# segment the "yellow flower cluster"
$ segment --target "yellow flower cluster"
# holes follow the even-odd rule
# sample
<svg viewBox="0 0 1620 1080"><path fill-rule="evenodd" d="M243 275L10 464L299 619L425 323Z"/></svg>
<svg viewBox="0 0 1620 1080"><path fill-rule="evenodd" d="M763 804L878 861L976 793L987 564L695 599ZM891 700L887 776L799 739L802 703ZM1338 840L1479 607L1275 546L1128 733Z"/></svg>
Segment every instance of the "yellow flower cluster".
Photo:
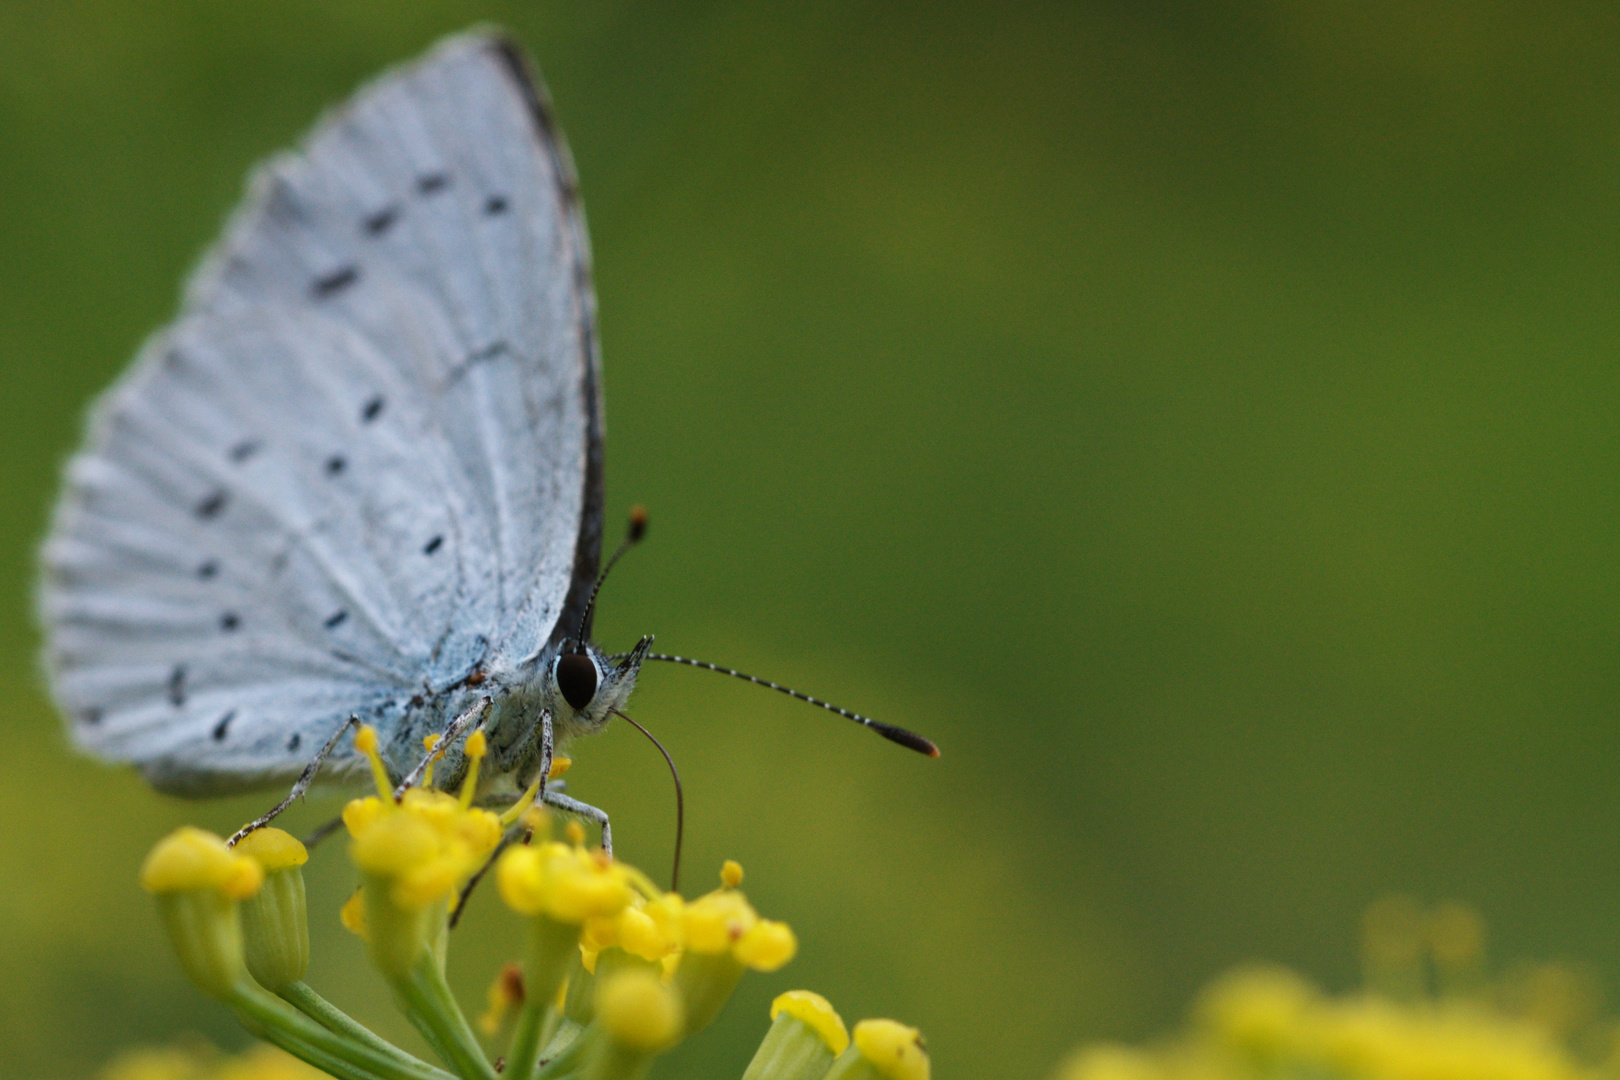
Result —
<svg viewBox="0 0 1620 1080"><path fill-rule="evenodd" d="M530 846L516 846L505 852L497 867L497 885L502 898L514 911L527 916L545 915L559 922L576 925L617 914L631 901L631 886L625 869L601 851L588 851L584 847L552 841Z"/></svg>
<svg viewBox="0 0 1620 1080"><path fill-rule="evenodd" d="M177 955L193 982L235 1010L252 1032L342 1080L499 1080L588 1077L592 1080L639 1080L654 1058L712 1022L749 969L774 972L793 959L799 944L790 926L761 917L739 889L744 873L735 861L722 866L719 888L692 901L661 890L640 871L584 844L584 828L570 822L564 842L546 840L548 811L537 805L539 782L505 816L472 807L486 737L477 729L466 737L467 772L457 796L422 785L395 794L372 728L360 727L354 745L370 762L378 794L350 801L342 815L360 885L341 912L343 924L363 937L374 965L445 1069L424 1062L354 1021L303 981L310 961L304 869L310 852L293 836L272 827L247 831L234 851L219 837L187 827L159 842L142 868L142 883L153 893ZM777 997L768 1030L743 1080L927 1080L930 1065L919 1033L891 1020L864 1020L850 1034L826 1000L805 990ZM496 887L505 905L526 918L521 962L502 969L477 1028L508 1047L493 1064L445 981L449 911L504 840L512 845L496 863ZM109 1080L309 1080L309 1070L264 1053L234 1065L204 1068L180 1052L128 1059Z"/></svg>
<svg viewBox="0 0 1620 1080"><path fill-rule="evenodd" d="M1104 1044L1083 1049L1059 1072L1060 1080L1258 1080L1275 1076L1307 1075L1327 1080L1588 1080L1614 1074L1615 1060L1602 1067L1576 1053L1569 1037L1568 979L1558 979L1550 968L1530 984L1547 992L1514 998L1509 986L1485 983L1481 955L1482 925L1474 914L1451 904L1417 918L1410 904L1382 903L1369 912L1363 956L1370 988L1339 998L1325 995L1292 972L1275 967L1250 967L1229 973L1207 989L1198 1002L1191 1030L1152 1050ZM1458 980L1460 968L1480 973L1477 980ZM1431 973L1442 992L1428 991Z"/></svg>
<svg viewBox="0 0 1620 1080"><path fill-rule="evenodd" d="M616 946L644 960L664 962L667 971L673 971L682 954L714 956L728 954L744 967L763 972L776 971L790 961L797 952L797 940L787 923L762 919L741 892L727 886L687 903L676 893L661 893L640 879L642 889L629 893L625 904L616 912L597 914L585 920L581 947L586 969L593 972L599 952ZM524 910L509 899L514 909Z"/></svg>
<svg viewBox="0 0 1620 1080"><path fill-rule="evenodd" d="M343 821L352 838L350 856L361 872L386 882L390 900L401 908L420 909L447 897L469 879L499 843L503 830L497 814L468 806L469 800L424 787L409 788L396 805L386 787L386 774L381 774L379 795L352 800L343 810ZM362 727L355 744L370 758L377 759L375 731ZM485 738L480 730L467 738L466 754L475 763L485 755ZM469 789L475 781L475 771L464 786Z"/></svg>

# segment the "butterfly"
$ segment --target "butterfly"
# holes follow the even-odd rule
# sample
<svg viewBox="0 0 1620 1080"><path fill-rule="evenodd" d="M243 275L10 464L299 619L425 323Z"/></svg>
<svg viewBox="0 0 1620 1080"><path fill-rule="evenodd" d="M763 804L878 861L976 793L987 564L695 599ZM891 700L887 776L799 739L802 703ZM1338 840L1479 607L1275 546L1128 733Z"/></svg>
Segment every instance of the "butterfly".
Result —
<svg viewBox="0 0 1620 1080"><path fill-rule="evenodd" d="M644 661L655 658L728 672L836 711L908 747L938 756L929 741L776 685L699 661L651 653L651 636L612 656L589 640L603 541L603 399L590 252L573 166L543 86L519 46L493 31L451 36L414 62L380 76L323 119L297 150L271 158L253 173L245 200L187 283L179 317L145 344L131 368L93 407L83 448L71 459L43 552L39 603L49 684L77 747L103 760L134 764L157 789L195 797L309 780L322 757L337 780L364 769L346 733L357 719L374 727L391 777L419 775L425 735L444 735L439 783L452 787L466 771L456 738L479 724L488 740L478 797L509 800L548 770L556 747L621 715ZM599 823L610 849L607 814L548 789L546 801Z"/></svg>

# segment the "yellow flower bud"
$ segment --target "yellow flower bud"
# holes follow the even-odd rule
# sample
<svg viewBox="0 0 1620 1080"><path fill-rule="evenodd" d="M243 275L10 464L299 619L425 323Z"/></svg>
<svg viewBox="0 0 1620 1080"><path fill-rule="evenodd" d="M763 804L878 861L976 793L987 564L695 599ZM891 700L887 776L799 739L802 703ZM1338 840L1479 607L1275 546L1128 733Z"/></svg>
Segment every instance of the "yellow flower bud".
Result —
<svg viewBox="0 0 1620 1080"><path fill-rule="evenodd" d="M340 921L345 928L363 940L367 939L367 932L365 918L365 908L362 890L356 890L344 904L340 910Z"/></svg>
<svg viewBox="0 0 1620 1080"><path fill-rule="evenodd" d="M740 893L727 891L708 894L685 906L682 922L685 943L687 951L706 954L716 954L728 950L750 930L758 920L757 914Z"/></svg>
<svg viewBox="0 0 1620 1080"><path fill-rule="evenodd" d="M241 914L247 967L257 982L268 989L276 989L303 978L309 961L307 911L302 866L309 859L305 846L289 834L274 828L263 828L247 835L237 846L236 851L255 860L264 869L264 884L256 894L243 902Z"/></svg>
<svg viewBox="0 0 1620 1080"><path fill-rule="evenodd" d="M918 1030L888 1019L868 1019L855 1024L852 1041L860 1053L885 1080L929 1080L930 1064L923 1039Z"/></svg>
<svg viewBox="0 0 1620 1080"><path fill-rule="evenodd" d="M589 857L569 865L554 876L548 909L553 916L563 922L580 923L594 915L612 915L623 909L630 899L630 888L623 875L604 856L600 859Z"/></svg>
<svg viewBox="0 0 1620 1080"><path fill-rule="evenodd" d="M674 952L679 946L678 938L671 932L674 928L667 917L662 923L649 909L629 907L619 914L616 924L618 937L617 944L628 953L650 961L660 960Z"/></svg>
<svg viewBox="0 0 1620 1080"><path fill-rule="evenodd" d="M172 945L187 975L200 987L216 997L228 997L248 976L244 961L242 935L238 901L259 891L265 873L254 859L233 853L219 836L191 827L183 827L159 842L149 854L141 869L141 884L146 891L155 895Z"/></svg>
<svg viewBox="0 0 1620 1080"><path fill-rule="evenodd" d="M743 1080L819 1080L827 1074L836 1057L849 1046L849 1038L841 1019L824 997L800 989L780 995L773 1001L771 1009L772 1024L744 1074ZM863 1065L868 1074L874 1071Z"/></svg>
<svg viewBox="0 0 1620 1080"><path fill-rule="evenodd" d="M156 844L143 863L140 877L142 888L153 895L211 889L230 899L241 899L256 892L262 883L263 873L257 862L233 853L219 836L186 825Z"/></svg>
<svg viewBox="0 0 1620 1080"><path fill-rule="evenodd" d="M357 836L372 824L386 812L384 804L377 796L367 796L349 801L342 812L342 821L352 837Z"/></svg>
<svg viewBox="0 0 1620 1080"><path fill-rule="evenodd" d="M684 1018L680 1000L655 974L644 969L632 968L616 973L602 980L596 991L596 1014L614 1041L632 1050L645 1054L655 1053L673 1044L682 1035Z"/></svg>
<svg viewBox="0 0 1620 1080"><path fill-rule="evenodd" d="M724 887L730 889L734 889L740 886L744 876L743 868L735 860L726 860L723 864L721 871L721 880Z"/></svg>
<svg viewBox="0 0 1620 1080"><path fill-rule="evenodd" d="M796 936L786 923L762 919L749 929L735 945L733 951L737 959L753 970L768 972L778 970L793 958L797 950Z"/></svg>
<svg viewBox="0 0 1620 1080"><path fill-rule="evenodd" d="M357 835L351 845L350 854L353 861L363 871L381 876L396 876L433 857L439 845L433 828L417 815L389 814L379 818Z"/></svg>
<svg viewBox="0 0 1620 1080"><path fill-rule="evenodd" d="M808 990L796 990L783 993L773 1000L769 1016L774 1020L783 1013L795 1017L816 1032L834 1056L842 1054L851 1042L847 1030L841 1018L825 997Z"/></svg>
<svg viewBox="0 0 1620 1080"><path fill-rule="evenodd" d="M236 853L254 858L266 872L301 866L308 862L307 848L289 833L274 827L263 827L247 834L235 847Z"/></svg>
<svg viewBox="0 0 1620 1080"><path fill-rule="evenodd" d="M521 915L546 915L563 923L582 924L594 917L616 916L631 900L631 891L625 873L606 856L555 842L529 847L510 848L497 866L497 885L504 901Z"/></svg>

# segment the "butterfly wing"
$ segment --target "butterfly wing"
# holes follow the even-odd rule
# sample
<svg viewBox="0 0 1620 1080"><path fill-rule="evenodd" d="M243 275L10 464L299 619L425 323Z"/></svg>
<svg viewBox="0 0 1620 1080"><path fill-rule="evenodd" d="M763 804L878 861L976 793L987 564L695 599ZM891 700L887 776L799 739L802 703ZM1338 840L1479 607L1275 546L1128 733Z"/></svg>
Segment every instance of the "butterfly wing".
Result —
<svg viewBox="0 0 1620 1080"><path fill-rule="evenodd" d="M384 715L483 666L522 663L576 618L600 556L602 425L588 249L570 164L539 90L513 45L481 32L450 39L413 65L381 77L326 119L299 150L263 165L221 242L192 278L179 322L155 339L93 413L86 448L73 460L45 552L41 602L53 688L79 745L101 757L138 763L160 786L185 791L226 790L295 773L325 736L352 713Z"/></svg>

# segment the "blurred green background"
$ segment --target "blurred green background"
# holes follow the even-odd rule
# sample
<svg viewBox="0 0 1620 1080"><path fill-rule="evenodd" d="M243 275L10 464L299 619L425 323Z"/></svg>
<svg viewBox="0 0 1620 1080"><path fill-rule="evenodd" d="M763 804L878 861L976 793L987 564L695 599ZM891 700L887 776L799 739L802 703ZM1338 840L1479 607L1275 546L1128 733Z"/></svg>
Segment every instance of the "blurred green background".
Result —
<svg viewBox="0 0 1620 1080"><path fill-rule="evenodd" d="M243 173L370 73L477 19L508 24L543 65L578 161L593 226L608 382L610 511L648 503L654 532L608 588L598 628L609 645L652 630L663 647L752 669L936 737L946 756L929 763L792 702L692 671L648 671L635 704L682 764L689 798L688 888L704 888L722 857L742 860L756 904L799 929L801 959L744 985L726 1018L663 1066L662 1076L739 1075L775 992L803 984L827 993L848 1018L890 1014L925 1028L939 1077L1040 1077L1081 1038L1143 1035L1173 1020L1202 980L1247 956L1287 961L1335 988L1354 981L1356 915L1388 888L1473 902L1490 918L1495 956L1578 957L1620 976L1620 559L1620 20L1611 4L1315 2L1224 5L939 3L364 3L347 0L0 5L0 684L8 702L0 826L0 1076L84 1077L119 1046L190 1031L240 1044L234 1024L181 980L134 874L149 842L182 820L227 830L266 800L184 805L68 753L34 675L33 554L85 405L173 309L179 281L238 196ZM624 854L662 876L673 829L669 781L651 748L618 729L576 749L575 792L613 811ZM312 870L317 986L395 1035L400 1027L334 913L351 883L335 848ZM474 1007L517 932L486 895L455 943L452 974ZM297 826L332 813L330 798L297 810Z"/></svg>

